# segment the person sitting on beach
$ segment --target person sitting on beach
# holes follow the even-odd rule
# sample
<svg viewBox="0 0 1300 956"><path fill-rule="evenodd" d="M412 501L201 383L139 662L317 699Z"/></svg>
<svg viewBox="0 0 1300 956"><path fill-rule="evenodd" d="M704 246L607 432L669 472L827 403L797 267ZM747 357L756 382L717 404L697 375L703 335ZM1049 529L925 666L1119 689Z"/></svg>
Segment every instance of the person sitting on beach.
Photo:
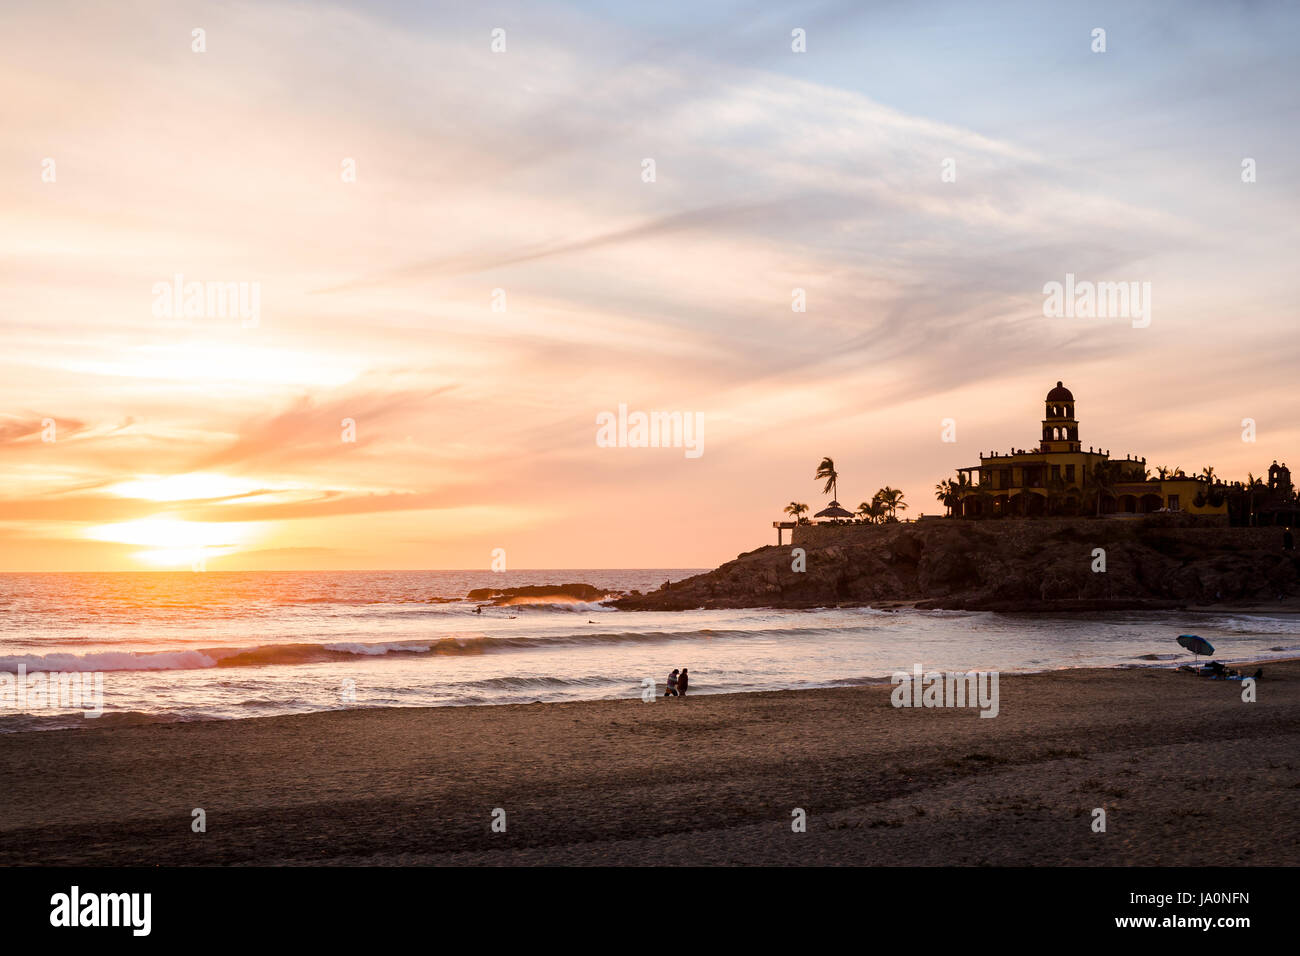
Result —
<svg viewBox="0 0 1300 956"><path fill-rule="evenodd" d="M678 696L678 692L677 688L679 671L675 668L667 678L667 683L664 697L674 696Z"/></svg>
<svg viewBox="0 0 1300 956"><path fill-rule="evenodd" d="M682 668L677 682L678 694L683 697L686 696L689 680L687 668Z"/></svg>

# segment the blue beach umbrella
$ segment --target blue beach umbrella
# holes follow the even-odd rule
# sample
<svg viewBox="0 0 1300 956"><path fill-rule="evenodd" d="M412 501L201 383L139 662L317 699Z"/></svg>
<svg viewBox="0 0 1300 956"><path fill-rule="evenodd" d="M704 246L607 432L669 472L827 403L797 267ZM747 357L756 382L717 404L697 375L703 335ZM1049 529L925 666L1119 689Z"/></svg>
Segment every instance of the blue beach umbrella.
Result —
<svg viewBox="0 0 1300 956"><path fill-rule="evenodd" d="M1177 641L1180 645L1192 652L1199 658L1200 655L1212 655L1214 652L1214 647L1206 640L1196 635L1188 634L1183 634L1178 636Z"/></svg>

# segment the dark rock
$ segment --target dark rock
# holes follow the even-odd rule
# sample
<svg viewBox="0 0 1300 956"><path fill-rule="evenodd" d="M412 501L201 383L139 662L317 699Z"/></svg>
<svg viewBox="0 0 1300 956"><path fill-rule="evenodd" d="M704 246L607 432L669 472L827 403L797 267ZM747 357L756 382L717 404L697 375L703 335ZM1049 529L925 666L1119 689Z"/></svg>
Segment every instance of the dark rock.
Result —
<svg viewBox="0 0 1300 956"><path fill-rule="evenodd" d="M971 522L949 519L923 523L799 528L792 546L765 547L745 554L713 571L673 584L670 590L624 597L614 602L618 608L664 610L703 607L815 607L824 605L916 602L923 607L1085 611L1167 607L1189 602L1269 600L1300 594L1300 559L1282 553L1275 529L1170 526L1157 522L1084 518ZM806 550L806 571L792 570L791 547ZM1106 551L1106 572L1092 571L1096 548Z"/></svg>
<svg viewBox="0 0 1300 956"><path fill-rule="evenodd" d="M498 589L494 588L480 588L471 590L465 598L470 601L491 601L497 604L518 603L525 603L526 599L535 599L539 603L547 603L547 599L567 599L586 602L602 601L611 596L608 591L583 583L571 583L560 585L537 585Z"/></svg>

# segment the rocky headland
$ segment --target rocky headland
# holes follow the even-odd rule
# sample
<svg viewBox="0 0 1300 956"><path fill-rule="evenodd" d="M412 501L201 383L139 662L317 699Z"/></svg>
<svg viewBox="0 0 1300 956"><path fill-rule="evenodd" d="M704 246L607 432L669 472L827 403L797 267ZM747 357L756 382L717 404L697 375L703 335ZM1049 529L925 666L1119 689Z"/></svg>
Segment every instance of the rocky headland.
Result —
<svg viewBox="0 0 1300 956"><path fill-rule="evenodd" d="M877 525L802 526L794 530L794 543L747 552L716 569L647 594L626 596L613 603L626 610L762 607L800 608L833 605L912 605L927 609L980 609L1006 611L1072 611L1176 608L1194 605L1281 606L1300 611L1300 559L1283 549L1283 529L1188 526L1163 515L1146 518L1007 519L985 522L944 519Z"/></svg>

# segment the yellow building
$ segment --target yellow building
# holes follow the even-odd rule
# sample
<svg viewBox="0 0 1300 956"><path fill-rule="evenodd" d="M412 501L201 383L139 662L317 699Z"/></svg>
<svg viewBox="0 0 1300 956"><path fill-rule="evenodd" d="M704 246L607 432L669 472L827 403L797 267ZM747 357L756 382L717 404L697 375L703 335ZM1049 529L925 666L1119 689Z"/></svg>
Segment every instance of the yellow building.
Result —
<svg viewBox="0 0 1300 956"><path fill-rule="evenodd" d="M1109 450L1082 448L1073 394L1059 382L1047 393L1040 441L1034 449L1014 449L1005 454L980 454L980 465L957 469L953 512L964 517L1142 514L1164 511L1228 516L1227 496L1202 480L1182 475L1164 478L1148 477L1145 458L1110 459Z"/></svg>

